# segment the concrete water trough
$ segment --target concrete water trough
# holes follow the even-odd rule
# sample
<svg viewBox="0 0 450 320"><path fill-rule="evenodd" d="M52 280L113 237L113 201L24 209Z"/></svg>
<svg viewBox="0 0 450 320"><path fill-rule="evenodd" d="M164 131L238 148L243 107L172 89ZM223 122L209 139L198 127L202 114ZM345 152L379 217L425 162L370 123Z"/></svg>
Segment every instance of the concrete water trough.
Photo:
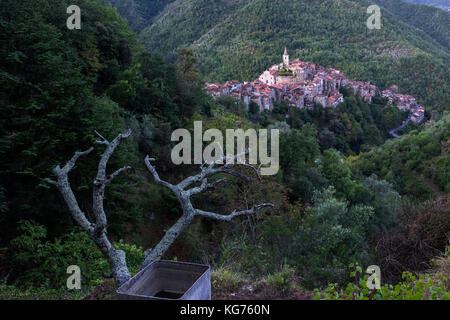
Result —
<svg viewBox="0 0 450 320"><path fill-rule="evenodd" d="M139 272L132 278L123 284L117 291L118 298L124 300L211 300L210 266L206 265L172 261L159 260L153 262Z"/></svg>

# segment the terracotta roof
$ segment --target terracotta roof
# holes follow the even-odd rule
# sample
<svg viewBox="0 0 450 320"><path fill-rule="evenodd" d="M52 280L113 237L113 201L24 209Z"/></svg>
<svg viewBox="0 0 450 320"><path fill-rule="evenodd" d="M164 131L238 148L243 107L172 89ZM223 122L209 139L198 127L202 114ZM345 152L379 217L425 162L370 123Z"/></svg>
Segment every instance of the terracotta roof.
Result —
<svg viewBox="0 0 450 320"><path fill-rule="evenodd" d="M283 89L283 86L280 84L274 84L269 86L277 89Z"/></svg>

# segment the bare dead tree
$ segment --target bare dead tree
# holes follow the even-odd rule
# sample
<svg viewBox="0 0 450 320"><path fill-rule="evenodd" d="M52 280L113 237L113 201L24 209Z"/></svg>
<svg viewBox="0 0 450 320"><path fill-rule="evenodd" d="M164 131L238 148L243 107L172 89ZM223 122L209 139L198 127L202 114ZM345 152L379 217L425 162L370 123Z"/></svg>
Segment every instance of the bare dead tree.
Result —
<svg viewBox="0 0 450 320"><path fill-rule="evenodd" d="M106 186L111 183L114 178L132 167L127 166L119 169L110 175L106 175L106 166L111 156L120 143L131 135L131 129L126 132L119 134L111 143L97 132L94 132L102 139L95 142L106 146L98 165L97 175L93 182L93 213L95 221L89 221L85 214L80 208L69 183L68 174L75 164L79 157L89 154L94 149L93 147L83 152L77 152L62 169L58 164L53 170L56 181L48 178L44 180L58 188L74 219L77 223L90 237L94 241L108 261L111 269L111 274L119 286L131 277L126 262L126 256L124 251L115 249L109 240L106 233L107 221L106 214L104 210L104 195ZM165 234L158 244L152 249L146 250L146 256L142 264L141 269L153 261L160 259L167 250L180 234L193 220L197 215L221 221L229 221L238 216L253 214L266 207L274 207L272 203L264 203L254 206L250 209L235 211L228 215L223 215L194 208L191 202L191 197L212 188L225 181L225 179L219 179L209 183L207 179L217 174L223 173L238 177L248 182L253 180L249 177L232 169L235 164L226 164L220 165L216 162L201 166L201 172L185 179L176 185L160 179L155 167L150 162L155 160L146 156L145 164L157 183L170 189L177 197L184 212L179 219ZM253 168L261 180L257 169L247 164L240 165Z"/></svg>
<svg viewBox="0 0 450 320"><path fill-rule="evenodd" d="M128 138L131 134L131 130L120 134L111 142L110 142L97 133L101 139L95 142L98 144L104 144L106 148L102 155L98 166L97 175L93 183L93 214L95 218L94 222L89 221L85 213L81 210L69 183L68 174L75 164L79 157L84 156L93 151L93 147L83 152L76 152L63 168L58 165L52 170L57 179L56 181L47 178L45 181L56 186L60 192L69 209L74 219L83 230L88 233L89 237L94 241L108 261L110 266L112 275L118 285L128 280L130 276L126 262L124 251L115 249L107 237L106 232L107 220L103 204L105 188L116 177L131 168L127 166L119 169L110 175L106 176L106 169L107 163L113 153L123 140Z"/></svg>

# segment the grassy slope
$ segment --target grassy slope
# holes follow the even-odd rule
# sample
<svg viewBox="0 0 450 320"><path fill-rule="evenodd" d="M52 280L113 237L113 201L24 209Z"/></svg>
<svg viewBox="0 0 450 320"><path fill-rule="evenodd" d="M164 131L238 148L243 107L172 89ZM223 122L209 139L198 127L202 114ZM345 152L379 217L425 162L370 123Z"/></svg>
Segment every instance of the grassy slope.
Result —
<svg viewBox="0 0 450 320"><path fill-rule="evenodd" d="M167 6L154 21L152 25L141 32L141 39L151 51L161 52L171 57L180 47L193 46L200 58L200 68L208 81L223 81L231 79L252 80L263 70L270 65L280 61L283 47L287 46L291 56L312 61L321 65L338 67L351 78L371 81L382 88L387 87L394 83L399 85L401 91L410 93L418 97L420 102L430 107L441 110L450 104L450 87L449 70L450 54L447 48L420 29L404 22L390 11L382 10L382 30L368 30L366 26L366 9L369 3L365 1L335 0L310 1L256 0L225 1L221 0L177 0Z"/></svg>

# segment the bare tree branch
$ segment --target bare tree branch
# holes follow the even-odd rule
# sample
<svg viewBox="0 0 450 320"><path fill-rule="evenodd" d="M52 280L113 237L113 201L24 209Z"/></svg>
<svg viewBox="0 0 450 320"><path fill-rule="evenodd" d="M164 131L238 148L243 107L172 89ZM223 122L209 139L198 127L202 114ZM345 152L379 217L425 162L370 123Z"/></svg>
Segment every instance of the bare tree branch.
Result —
<svg viewBox="0 0 450 320"><path fill-rule="evenodd" d="M259 205L258 205L251 208L251 209L239 211L233 211L231 214L227 215L222 215L197 209L195 214L202 216L213 219L217 220L226 221L230 221L234 218L238 216L245 215L250 215L255 213L266 207L274 207L274 205L270 203L264 203Z"/></svg>
<svg viewBox="0 0 450 320"><path fill-rule="evenodd" d="M92 147L87 150L83 152L75 152L74 156L71 158L61 170L67 174L74 166L79 157L82 156L86 155L93 151L95 149ZM56 174L55 170L56 170L60 169L59 165L52 171Z"/></svg>
<svg viewBox="0 0 450 320"><path fill-rule="evenodd" d="M248 182L252 180L244 175L240 175L234 171L228 170L235 164L231 163L227 163L227 159L230 159L230 157L225 155L221 159L211 162L210 164L204 163L200 166L201 172L196 175L188 177L181 181L177 186L183 190L193 184L202 181L206 178L214 175L218 173L223 172L229 174L234 175ZM237 160L239 156L248 154L250 150L247 150L233 157L233 161Z"/></svg>
<svg viewBox="0 0 450 320"><path fill-rule="evenodd" d="M151 163L151 161L155 161L155 159L153 158L151 158L147 155L144 161L148 169L152 174L154 178L157 183L166 187L170 189L175 192L176 188L177 190L176 186L173 185L166 181L161 180L155 168Z"/></svg>
<svg viewBox="0 0 450 320"><path fill-rule="evenodd" d="M189 210L185 210L183 214L175 224L168 230L160 241L153 249L149 250L141 266L141 269L153 261L161 259L163 255L185 228L191 223L195 216L194 212L188 209Z"/></svg>
<svg viewBox="0 0 450 320"><path fill-rule="evenodd" d="M123 140L128 138L131 134L131 129L128 129L125 133L119 134L112 142L108 142L105 138L102 142L96 142L101 144L105 144L107 147L101 157L98 168L98 172L96 180L103 181L105 180L106 172L106 166L111 156L117 147Z"/></svg>
<svg viewBox="0 0 450 320"><path fill-rule="evenodd" d="M48 182L46 183L52 184L56 186L57 184L57 182L49 178L46 178L42 180L46 182Z"/></svg>
<svg viewBox="0 0 450 320"><path fill-rule="evenodd" d="M94 133L99 136L102 140L97 140L96 143L99 144L104 144L108 145L109 143L110 142L99 133L95 130L94 129Z"/></svg>
<svg viewBox="0 0 450 320"><path fill-rule="evenodd" d="M117 170L106 178L106 184L107 184L111 183L113 179L121 174L121 173L126 172L126 171L131 169L130 165L125 167L121 168Z"/></svg>
<svg viewBox="0 0 450 320"><path fill-rule="evenodd" d="M211 183L209 183L207 182L207 178L205 178L202 182L201 186L192 188L187 191L189 196L195 195L200 193L208 189L212 189L216 187L215 186L226 181L226 179L219 179Z"/></svg>
<svg viewBox="0 0 450 320"><path fill-rule="evenodd" d="M218 169L220 170L218 171L232 175L245 181L245 182L249 182L253 181L253 179L245 175L240 173L240 172L235 171L225 167L222 167Z"/></svg>
<svg viewBox="0 0 450 320"><path fill-rule="evenodd" d="M204 166L201 167L201 172L196 175L192 176L186 178L178 184L178 187L182 189L183 190L193 184L202 181L206 178L217 173L217 171L214 167L215 163L212 163L206 167Z"/></svg>
<svg viewBox="0 0 450 320"><path fill-rule="evenodd" d="M150 163L156 159L147 157L144 159L148 169L152 174L158 184L162 185L172 190L177 197L179 201L183 211L181 218L168 230L162 240L153 249L149 250L141 267L143 268L154 260L160 259L180 234L191 222L197 215L211 218L223 221L229 221L238 216L249 215L259 211L263 208L268 207L275 207L270 203L264 203L247 210L235 211L228 215L222 215L193 208L191 200L191 196L201 193L208 189L212 188L227 180L223 179L218 179L211 183L208 183L208 178L219 173L227 174L235 176L247 182L253 181L253 179L241 173L231 169L235 165L239 165L243 163L226 163L220 164L219 161L211 162L208 166L204 163L200 167L201 172L195 175L186 178L176 185L174 185L160 179L155 167ZM253 168L260 181L260 177L257 169L244 163L244 166ZM236 156L232 160L238 160L239 155L248 154L248 150ZM186 190L186 188L197 183L201 185ZM224 155L222 162L228 159Z"/></svg>
<svg viewBox="0 0 450 320"><path fill-rule="evenodd" d="M130 167L127 167L120 169L111 175L109 180L106 177L106 167L109 160L115 150L118 146L123 140L128 138L131 134L131 130L129 129L124 133L119 134L112 142L108 142L104 137L102 144L106 145L106 149L103 153L99 162L96 179L94 180L93 195L93 212L96 220L95 231L97 233L103 232L106 227L107 222L106 215L104 211L104 194L106 185L112 181L112 179L122 172L127 170Z"/></svg>
<svg viewBox="0 0 450 320"><path fill-rule="evenodd" d="M69 171L73 168L77 160L80 156L89 154L93 149L93 147L83 152L77 152L62 169L59 165L52 170L57 178L57 182L48 178L43 180L49 183L56 185L63 197L75 221L87 232L90 237L96 244L107 259L110 265L112 273L118 285L122 284L130 278L130 274L126 265L125 252L121 250L116 250L106 236L106 227L107 221L103 206L104 194L105 188L115 177L131 168L127 166L119 169L106 178L106 165L112 154L122 140L127 138L132 134L130 129L126 133L120 134L110 143L96 131L94 132L101 137L103 141L96 142L107 146L101 157L98 168L97 175L94 181L93 194L93 211L96 222L92 224L81 210L69 183L68 176Z"/></svg>
<svg viewBox="0 0 450 320"><path fill-rule="evenodd" d="M79 157L85 155L89 154L93 149L92 147L87 150L83 152L75 152L74 156L69 160L62 169L59 164L52 170L56 177L57 177L57 181L47 178L43 180L54 185L57 187L64 199L74 219L82 229L91 234L94 228L91 222L87 219L85 214L80 208L75 196L70 186L68 179L68 173L74 166Z"/></svg>

